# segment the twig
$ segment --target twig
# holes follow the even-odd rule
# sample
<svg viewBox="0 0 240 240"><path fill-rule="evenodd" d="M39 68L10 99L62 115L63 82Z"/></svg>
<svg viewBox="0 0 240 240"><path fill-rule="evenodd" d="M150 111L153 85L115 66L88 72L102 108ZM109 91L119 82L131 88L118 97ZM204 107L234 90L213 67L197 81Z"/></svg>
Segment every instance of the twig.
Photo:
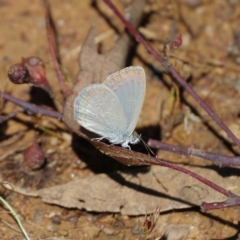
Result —
<svg viewBox="0 0 240 240"><path fill-rule="evenodd" d="M6 115L0 115L0 123L2 123L14 117L21 112L23 111L21 110L17 110L19 111L16 111L10 114Z"/></svg>
<svg viewBox="0 0 240 240"><path fill-rule="evenodd" d="M211 153L199 150L198 149L186 148L178 146L174 146L157 140L149 139L148 144L150 147L160 149L174 153L183 155L188 156L193 156L198 157L212 161L220 167L240 166L240 157L225 156L223 155Z"/></svg>
<svg viewBox="0 0 240 240"><path fill-rule="evenodd" d="M43 116L48 116L53 118L62 119L63 115L64 114L51 110L49 110L45 108L40 107L34 104L29 103L14 97L8 94L4 93L3 94L0 90L0 96L9 101L21 107L25 110L32 112L30 113L45 115Z"/></svg>
<svg viewBox="0 0 240 240"><path fill-rule="evenodd" d="M214 183L189 170L182 167L174 164L172 163L166 162L162 160L155 158L151 157L152 160L146 160L146 163L163 166L166 167L177 170L186 174L194 178L208 186L220 193L228 197L237 196L232 193L228 191Z"/></svg>
<svg viewBox="0 0 240 240"><path fill-rule="evenodd" d="M6 140L0 142L0 148L7 147L16 142L23 136L24 132L21 130L19 131L15 134ZM1 156L0 158L1 160Z"/></svg>
<svg viewBox="0 0 240 240"><path fill-rule="evenodd" d="M69 91L65 83L64 78L60 69L54 46L54 45L51 32L50 20L50 16L49 11L48 4L46 0L43 0L43 4L45 9L45 16L46 26L47 38L49 46L52 59L54 68L57 75L57 77L63 93L66 98L69 94Z"/></svg>
<svg viewBox="0 0 240 240"><path fill-rule="evenodd" d="M201 209L202 211L206 211L216 209L224 208L228 207L239 206L240 204L240 197L233 194L231 195L230 195L226 201L220 202L209 203L203 202L201 205Z"/></svg>
<svg viewBox="0 0 240 240"><path fill-rule="evenodd" d="M1 218L1 222L13 230L19 233L22 233L22 231L17 228L19 227L12 226L14 225L10 223L2 219Z"/></svg>
<svg viewBox="0 0 240 240"><path fill-rule="evenodd" d="M0 200L6 207L11 213L17 222L23 234L27 240L31 240L30 239L20 220L18 216L14 210L8 202L7 202L1 197L0 196Z"/></svg>
<svg viewBox="0 0 240 240"><path fill-rule="evenodd" d="M147 42L138 32L123 16L111 2L110 0L104 0L104 1L109 7L124 24L131 34L135 37L136 41L138 41L164 66L181 85L185 88L200 105L212 118L221 128L225 131L229 138L231 138L234 143L240 148L240 141L220 119L208 106L197 94L188 84L179 74L174 68L173 66L168 64L167 61L165 61Z"/></svg>
<svg viewBox="0 0 240 240"><path fill-rule="evenodd" d="M186 174L208 186L220 193L221 193L227 197L227 200L223 202L215 203L217 202L211 203L207 203L203 202L201 205L201 210L204 211L222 208L236 206L240 205L240 196L238 196L228 191L216 184L210 181L191 171L180 166L170 163L151 157L152 161L150 160L146 160L146 163L163 166L166 167L179 171Z"/></svg>

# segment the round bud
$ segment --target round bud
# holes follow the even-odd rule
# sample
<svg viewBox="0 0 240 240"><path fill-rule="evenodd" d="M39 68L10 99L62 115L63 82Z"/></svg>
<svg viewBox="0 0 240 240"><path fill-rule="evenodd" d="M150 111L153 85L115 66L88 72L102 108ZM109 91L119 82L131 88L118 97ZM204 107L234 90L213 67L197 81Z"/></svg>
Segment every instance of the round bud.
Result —
<svg viewBox="0 0 240 240"><path fill-rule="evenodd" d="M8 71L8 77L12 83L17 84L29 83L30 79L29 76L29 72L27 68L22 64L15 64L10 67Z"/></svg>
<svg viewBox="0 0 240 240"><path fill-rule="evenodd" d="M24 153L24 158L26 166L32 170L35 170L41 168L45 162L45 157L43 152L41 148L37 144L33 144L33 145L26 149Z"/></svg>

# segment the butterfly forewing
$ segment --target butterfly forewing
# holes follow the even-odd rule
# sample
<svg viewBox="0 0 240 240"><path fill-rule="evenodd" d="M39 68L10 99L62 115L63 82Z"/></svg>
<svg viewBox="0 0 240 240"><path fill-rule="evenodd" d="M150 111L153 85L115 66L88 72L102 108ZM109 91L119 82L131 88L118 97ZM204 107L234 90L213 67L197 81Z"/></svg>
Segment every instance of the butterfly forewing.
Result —
<svg viewBox="0 0 240 240"><path fill-rule="evenodd" d="M123 109L119 100L112 90L102 84L95 84L89 86L82 90L75 100L74 107L74 116L80 125L89 130L96 133L101 136L108 139L111 138L117 134L123 135L126 131L127 127L127 120L124 113Z"/></svg>
<svg viewBox="0 0 240 240"><path fill-rule="evenodd" d="M124 112L127 119L127 129L126 134L131 135L135 128L142 108L145 95L146 87L146 82L144 68L136 66L138 67L128 67L109 76L103 83L106 87L107 86L115 93L119 100Z"/></svg>

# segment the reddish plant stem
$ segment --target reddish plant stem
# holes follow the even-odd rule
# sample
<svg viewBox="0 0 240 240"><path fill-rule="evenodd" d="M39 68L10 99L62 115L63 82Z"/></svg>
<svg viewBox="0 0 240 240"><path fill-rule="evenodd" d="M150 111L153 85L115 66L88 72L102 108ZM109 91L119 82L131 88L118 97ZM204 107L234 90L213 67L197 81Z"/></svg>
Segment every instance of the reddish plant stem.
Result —
<svg viewBox="0 0 240 240"><path fill-rule="evenodd" d="M168 64L147 42L138 32L123 16L116 8L111 2L110 0L104 0L104 1L109 7L124 24L131 34L135 37L136 41L138 41L164 66L181 85L185 88L200 105L212 118L226 133L231 140L240 148L240 141L220 119L208 106L197 94L187 83L174 68L173 66Z"/></svg>
<svg viewBox="0 0 240 240"><path fill-rule="evenodd" d="M240 205L240 197L228 191L214 183L187 169L180 167L180 166L157 159L155 161L155 159L152 161L145 161L151 164L152 164L164 166L169 168L174 169L181 172L186 174L194 178L208 186L220 193L221 193L229 198L226 201L218 203L207 203L203 202L201 205L201 210L204 211L216 209L221 208L229 207L233 206ZM156 162L157 160L157 164Z"/></svg>
<svg viewBox="0 0 240 240"><path fill-rule="evenodd" d="M232 196L234 195L230 192L221 187L214 183L208 180L193 172L187 169L180 167L182 166L175 165L175 164L163 161L156 158L150 157L153 159L152 161L146 160L146 162L152 164L156 165L160 165L166 167L177 170L186 174L194 178L208 186L212 188L218 192L223 194L224 195L228 197Z"/></svg>
<svg viewBox="0 0 240 240"><path fill-rule="evenodd" d="M181 146L174 146L157 140L149 139L148 144L150 147L160 149L174 153L183 155L188 156L193 156L198 157L209 160L221 167L240 166L240 157L234 157L217 154L206 152L196 149L180 147Z"/></svg>
<svg viewBox="0 0 240 240"><path fill-rule="evenodd" d="M228 207L239 206L240 204L240 197L233 194L231 195L230 195L226 201L215 203L209 203L203 202L201 205L201 209L202 211L206 211L216 209L226 208Z"/></svg>
<svg viewBox="0 0 240 240"><path fill-rule="evenodd" d="M45 9L45 16L46 26L47 38L51 55L55 72L56 72L59 83L63 93L66 98L69 94L69 91L65 83L65 81L59 66L58 60L56 54L55 47L54 49L54 44L51 31L50 21L50 17L48 5L46 0L43 0L43 4Z"/></svg>
<svg viewBox="0 0 240 240"><path fill-rule="evenodd" d="M205 109L205 110L220 127L227 133L228 137L232 139L233 142L239 147L240 147L240 141L230 130L215 113L209 107L197 94L188 84L180 75L174 68L172 65L165 66L173 76L174 78L178 80L178 81L192 96L200 105L201 107Z"/></svg>
<svg viewBox="0 0 240 240"><path fill-rule="evenodd" d="M25 110L35 114L40 114L46 116L47 116L58 119L62 119L63 116L62 113L57 112L55 111L40 107L34 104L29 103L22 100L16 98L8 94L0 92L0 96L4 98L4 99L9 101L21 107Z"/></svg>
<svg viewBox="0 0 240 240"><path fill-rule="evenodd" d="M148 156L150 157L145 159L145 162L146 164L163 166L169 168L174 169L181 172L186 174L208 186L212 188L218 192L228 197L232 196L234 195L230 192L221 187L214 183L208 180L193 172L180 166L176 165L172 163L166 162L157 158ZM74 133L79 136L82 137L79 133L79 132L73 130Z"/></svg>

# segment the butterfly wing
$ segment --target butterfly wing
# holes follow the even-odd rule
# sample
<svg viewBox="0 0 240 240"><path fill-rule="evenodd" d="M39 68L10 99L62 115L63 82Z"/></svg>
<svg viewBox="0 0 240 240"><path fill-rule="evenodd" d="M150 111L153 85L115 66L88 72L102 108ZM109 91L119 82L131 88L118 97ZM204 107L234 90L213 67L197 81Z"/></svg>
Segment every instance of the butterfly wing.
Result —
<svg viewBox="0 0 240 240"><path fill-rule="evenodd" d="M126 134L130 136L135 128L140 115L144 100L146 88L146 80L145 73L143 68L139 66L131 66L133 67L128 67L121 70L109 76L103 83L104 85L109 87L117 96L120 102L124 112L127 119L127 129Z"/></svg>
<svg viewBox="0 0 240 240"><path fill-rule="evenodd" d="M96 133L101 136L108 139L116 139L116 136L122 135L126 132L127 122L124 112L120 103L116 95L112 91L112 90L102 84L93 84L83 89L79 94L75 100L74 107L74 117L80 125L89 130Z"/></svg>

